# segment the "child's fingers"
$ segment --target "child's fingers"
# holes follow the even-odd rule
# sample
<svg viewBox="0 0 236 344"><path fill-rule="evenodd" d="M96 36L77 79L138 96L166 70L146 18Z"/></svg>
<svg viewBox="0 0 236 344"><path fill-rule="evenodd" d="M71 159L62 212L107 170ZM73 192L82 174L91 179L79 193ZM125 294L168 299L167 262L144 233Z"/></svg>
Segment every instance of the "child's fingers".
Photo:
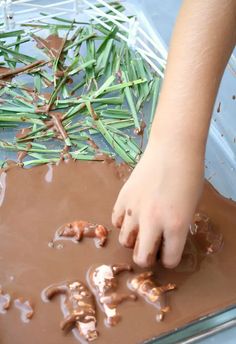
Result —
<svg viewBox="0 0 236 344"><path fill-rule="evenodd" d="M165 230L164 233L164 237L162 249L162 262L164 266L168 268L172 268L176 267L179 263L181 259L186 240L187 233L187 229L185 232L182 228L178 230Z"/></svg>
<svg viewBox="0 0 236 344"><path fill-rule="evenodd" d="M119 208L118 210L116 209L113 210L112 217L112 223L115 227L120 229L122 226L125 215L125 209Z"/></svg>
<svg viewBox="0 0 236 344"><path fill-rule="evenodd" d="M140 222L139 232L137 238L135 245L133 257L134 262L141 267L150 267L155 263L156 259L157 252L159 248L162 236L161 228L158 227L153 223L146 221L144 222Z"/></svg>
<svg viewBox="0 0 236 344"><path fill-rule="evenodd" d="M121 228L119 236L119 241L121 244L122 245L129 248L133 248L135 244L136 238L138 234L138 222L135 216L132 215L127 211Z"/></svg>
<svg viewBox="0 0 236 344"><path fill-rule="evenodd" d="M121 199L120 194L114 206L112 214L112 224L117 228L121 228L125 215L125 208L124 204Z"/></svg>

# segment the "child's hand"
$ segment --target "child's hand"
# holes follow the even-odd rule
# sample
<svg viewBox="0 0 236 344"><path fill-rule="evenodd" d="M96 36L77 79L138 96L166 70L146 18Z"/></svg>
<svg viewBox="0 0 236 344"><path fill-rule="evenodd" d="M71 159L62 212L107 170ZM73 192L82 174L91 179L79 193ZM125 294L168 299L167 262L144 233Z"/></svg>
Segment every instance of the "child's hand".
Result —
<svg viewBox="0 0 236 344"><path fill-rule="evenodd" d="M126 247L134 248L133 258L136 263L143 267L147 267L153 264L156 259L157 252L161 247L162 261L165 266L171 268L176 266L180 261L186 239L186 236L202 190L203 182L203 159L193 154L186 146L182 147L174 144L170 147L160 142L149 144L141 160L126 183L121 190L114 208L112 219L113 224L120 229L119 242Z"/></svg>
<svg viewBox="0 0 236 344"><path fill-rule="evenodd" d="M170 47L164 81L147 148L141 160L122 189L114 208L113 219L113 224L121 229L120 234L120 242L127 247L134 247L134 261L141 266L145 267L154 263L158 249L162 246L162 262L167 267L175 267L180 261L188 230L202 190L203 182L205 148L213 105L222 75L230 55L235 45L236 33L235 19L236 13L236 1L230 1L205 0L191 1L185 0L179 14Z"/></svg>

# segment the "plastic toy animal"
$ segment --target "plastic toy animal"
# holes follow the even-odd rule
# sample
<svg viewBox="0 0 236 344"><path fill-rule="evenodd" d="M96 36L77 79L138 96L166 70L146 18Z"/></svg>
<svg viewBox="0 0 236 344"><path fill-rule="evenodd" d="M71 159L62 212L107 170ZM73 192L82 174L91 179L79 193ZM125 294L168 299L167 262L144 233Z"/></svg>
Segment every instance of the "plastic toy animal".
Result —
<svg viewBox="0 0 236 344"><path fill-rule="evenodd" d="M153 272L149 271L150 272L145 272L138 275L131 279L128 284L131 290L135 291L141 296L148 302L152 304L158 309L158 313L156 317L157 321L163 320L164 314L170 310L170 307L165 305L164 295L166 292L171 290L176 289L176 285L171 283L161 286L157 286L156 282L153 279Z"/></svg>
<svg viewBox="0 0 236 344"><path fill-rule="evenodd" d="M135 301L137 298L135 294L120 294L115 292L118 285L118 281L116 276L122 272L132 270L131 266L127 264L116 264L112 265L101 265L89 272L89 277L90 283L94 290L106 316L106 321L107 325L112 326L116 325L120 320L120 316L117 311L118 305L127 300Z"/></svg>
<svg viewBox="0 0 236 344"><path fill-rule="evenodd" d="M98 333L96 327L97 320L96 317L96 311L95 300L93 295L84 283L78 281L74 281L50 286L44 290L43 295L45 298L51 300L55 295L60 294L64 294L65 298L63 306L63 313L68 314L62 322L60 326L62 330L67 330L73 327L77 328L81 336L88 341L92 341L98 338Z"/></svg>
<svg viewBox="0 0 236 344"><path fill-rule="evenodd" d="M57 239L65 237L67 238L71 238L76 242L80 241L85 237L92 238L96 239L98 246L104 246L107 240L108 234L108 230L102 225L94 224L86 221L80 220L78 221L74 221L66 224L59 228L57 232L56 237Z"/></svg>

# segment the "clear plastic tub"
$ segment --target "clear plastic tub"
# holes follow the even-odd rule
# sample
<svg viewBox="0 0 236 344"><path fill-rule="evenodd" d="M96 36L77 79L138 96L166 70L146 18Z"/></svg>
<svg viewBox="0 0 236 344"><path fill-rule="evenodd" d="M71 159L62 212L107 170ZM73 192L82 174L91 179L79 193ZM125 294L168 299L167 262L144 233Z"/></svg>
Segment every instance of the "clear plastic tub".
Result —
<svg viewBox="0 0 236 344"><path fill-rule="evenodd" d="M226 68L216 101L208 139L206 161L206 178L224 195L236 200L236 122L235 118L236 108L236 89L235 70L233 71L231 66ZM130 12L137 14L140 27L147 33L158 46L157 56L164 60L167 55L167 49L171 35L176 16L181 3L181 0L168 0L164 1L158 0L130 0L123 2ZM14 11L14 20L9 23L9 29L16 23L30 20L38 16L38 11L42 9L51 13L52 16L56 14L70 19L75 17L75 11L78 11L77 17L81 20L83 5L83 1L77 0L66 0L52 3L48 0L32 1L34 0L19 0L11 5L10 1L0 1L1 6L7 5L9 12ZM228 310L224 310L219 314L212 315L200 320L185 328L176 330L175 333L164 337L158 340L154 339L151 343L192 343L196 341L201 342L205 336L224 330L235 325L236 313L236 308ZM133 34L134 43L130 35L131 45L136 45L135 31ZM233 327L228 333L229 338L231 338L231 334L236 332ZM5 153L0 150L0 158L5 158ZM5 135L6 139L12 133L8 131ZM150 42L145 41L149 49L151 48ZM217 337L214 336L212 340L217 343ZM227 338L227 331L224 337ZM158 61L154 59L154 64ZM220 112L216 110L219 109L220 102ZM157 63L158 68L161 66Z"/></svg>

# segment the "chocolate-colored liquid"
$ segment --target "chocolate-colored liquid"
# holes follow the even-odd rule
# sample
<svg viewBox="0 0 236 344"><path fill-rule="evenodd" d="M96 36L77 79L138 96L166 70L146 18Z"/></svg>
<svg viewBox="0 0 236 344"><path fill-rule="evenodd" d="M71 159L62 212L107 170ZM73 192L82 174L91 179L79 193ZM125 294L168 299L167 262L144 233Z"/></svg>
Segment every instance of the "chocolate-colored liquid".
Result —
<svg viewBox="0 0 236 344"><path fill-rule="evenodd" d="M110 219L113 205L120 189L129 172L116 167L113 163L97 162L69 162L54 166L43 166L27 170L19 168L12 168L1 174L0 213L0 282L2 293L11 295L11 307L0 315L0 344L21 344L29 343L62 344L79 343L72 332L65 333L58 327L63 317L60 307L60 296L55 296L52 301L45 303L41 297L42 290L52 284L75 279L86 283L87 270L93 265L123 263L131 263L136 273L141 271L132 262L132 251L121 247L117 241L118 232L112 228ZM224 237L224 244L218 253L206 256L202 253L197 253L197 246L188 245L183 261L176 270L165 270L158 262L155 268L156 277L161 284L176 283L177 289L168 293L168 303L172 310L165 315L163 322L156 322L156 309L139 297L137 301L121 303L118 308L122 320L115 326L108 329L104 323L104 315L98 305L98 322L97 326L99 333L98 343L138 343L174 329L202 316L236 303L236 276L235 272L236 260L236 204L220 196L210 185L206 184L199 210L209 215L216 229L222 232ZM51 242L57 229L63 224L75 220L84 220L100 224L112 229L105 247L97 248L92 238L85 238L77 244L70 240ZM27 322L23 322L19 311L13 301L20 298L29 302L33 307L32 319ZM123 272L119 277L119 291L127 293L126 280L133 276L131 272Z"/></svg>

